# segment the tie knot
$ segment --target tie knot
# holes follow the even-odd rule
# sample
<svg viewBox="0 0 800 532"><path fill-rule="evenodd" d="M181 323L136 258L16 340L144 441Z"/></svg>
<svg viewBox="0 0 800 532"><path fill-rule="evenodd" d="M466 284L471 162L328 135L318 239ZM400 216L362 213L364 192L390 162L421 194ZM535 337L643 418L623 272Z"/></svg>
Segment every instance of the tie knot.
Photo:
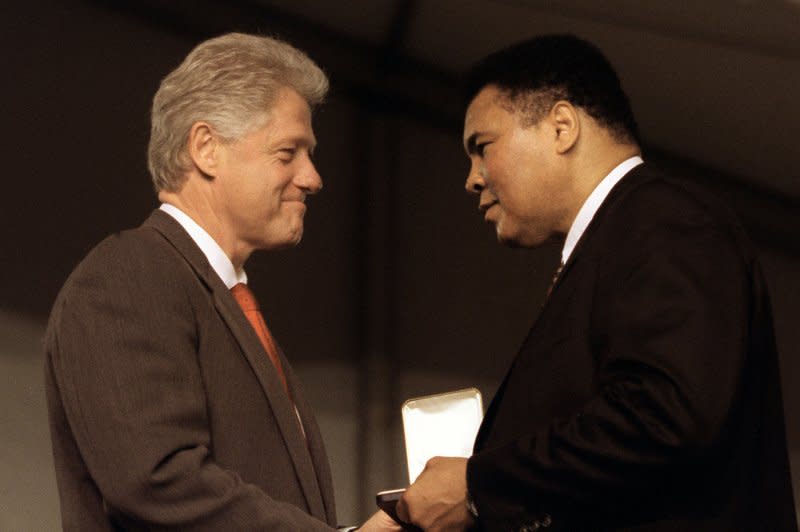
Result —
<svg viewBox="0 0 800 532"><path fill-rule="evenodd" d="M258 303L254 295L247 285L243 283L236 283L230 290L240 307L245 311L258 311L259 307Z"/></svg>

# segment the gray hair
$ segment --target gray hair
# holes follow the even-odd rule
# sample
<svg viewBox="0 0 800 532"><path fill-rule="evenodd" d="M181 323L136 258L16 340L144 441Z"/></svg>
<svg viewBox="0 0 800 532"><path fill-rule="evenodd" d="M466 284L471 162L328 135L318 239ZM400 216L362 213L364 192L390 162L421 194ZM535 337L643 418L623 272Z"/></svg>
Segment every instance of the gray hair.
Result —
<svg viewBox="0 0 800 532"><path fill-rule="evenodd" d="M192 125L198 121L207 121L225 142L231 142L264 125L269 117L269 111L280 89L287 87L296 91L313 107L322 102L328 90L328 79L321 69L303 52L282 41L273 38L239 33L229 33L203 42L194 48L180 65L163 79L154 97L151 115L151 135L148 150L148 165L156 191L176 192L182 187L191 164L187 150L188 136Z"/></svg>

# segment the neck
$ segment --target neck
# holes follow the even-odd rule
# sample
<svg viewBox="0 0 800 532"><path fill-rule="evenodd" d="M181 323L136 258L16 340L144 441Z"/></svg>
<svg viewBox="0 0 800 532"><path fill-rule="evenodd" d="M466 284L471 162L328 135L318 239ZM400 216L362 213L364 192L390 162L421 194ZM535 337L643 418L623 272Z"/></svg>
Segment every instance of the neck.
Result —
<svg viewBox="0 0 800 532"><path fill-rule="evenodd" d="M636 144L621 144L609 138L604 145L591 150L586 151L594 156L580 158L572 167L573 183L572 195L573 201L564 228L564 235L568 231L579 211L589 196L597 186L613 169L626 160L642 153Z"/></svg>
<svg viewBox="0 0 800 532"><path fill-rule="evenodd" d="M180 189L175 192L159 191L158 197L161 202L170 204L178 208L190 217L212 237L222 249L231 261L237 271L241 269L252 251L248 249L243 249L238 244L234 234L229 228L230 224L226 223L223 211L216 206L220 204L216 199L206 177L190 175Z"/></svg>
<svg viewBox="0 0 800 532"><path fill-rule="evenodd" d="M582 166L579 179L581 191L585 194L582 203L594 189L613 169L626 160L641 153L640 149L635 145L615 145L602 153L598 156L586 161Z"/></svg>

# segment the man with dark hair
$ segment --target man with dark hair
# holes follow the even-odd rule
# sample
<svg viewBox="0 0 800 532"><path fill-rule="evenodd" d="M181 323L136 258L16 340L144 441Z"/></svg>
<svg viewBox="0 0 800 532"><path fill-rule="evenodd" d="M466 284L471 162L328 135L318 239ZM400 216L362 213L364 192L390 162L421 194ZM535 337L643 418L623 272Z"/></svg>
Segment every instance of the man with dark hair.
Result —
<svg viewBox="0 0 800 532"><path fill-rule="evenodd" d="M533 248L555 238L564 239L561 262L545 303L488 410L469 459L434 457L397 506L400 517L427 530L455 530L476 527L483 530L796 531L786 444L778 364L766 285L752 245L725 207L689 183L664 176L642 161L635 122L627 99L610 64L594 46L572 36L547 36L527 41L487 57L472 73L463 141L472 164L465 188L479 197L479 207L503 244Z"/></svg>

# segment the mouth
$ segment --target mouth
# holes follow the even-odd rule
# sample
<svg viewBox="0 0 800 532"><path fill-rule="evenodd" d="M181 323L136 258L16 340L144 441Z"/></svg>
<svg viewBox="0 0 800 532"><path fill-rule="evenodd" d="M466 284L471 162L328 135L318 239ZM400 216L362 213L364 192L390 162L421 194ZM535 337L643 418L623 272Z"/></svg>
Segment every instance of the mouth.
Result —
<svg viewBox="0 0 800 532"><path fill-rule="evenodd" d="M304 215L307 209L304 199L282 199L282 205L286 208L290 209L293 212L301 214L299 215Z"/></svg>
<svg viewBox="0 0 800 532"><path fill-rule="evenodd" d="M297 202L304 203L306 199L306 195L304 194L292 194L290 195L288 194L280 199L283 201L292 202Z"/></svg>
<svg viewBox="0 0 800 532"><path fill-rule="evenodd" d="M286 197L281 200L283 203L298 204L305 206L305 197Z"/></svg>
<svg viewBox="0 0 800 532"><path fill-rule="evenodd" d="M491 208L498 203L497 200L492 200L494 201L490 201L483 203L482 202L479 206L479 210L482 214L486 215Z"/></svg>

